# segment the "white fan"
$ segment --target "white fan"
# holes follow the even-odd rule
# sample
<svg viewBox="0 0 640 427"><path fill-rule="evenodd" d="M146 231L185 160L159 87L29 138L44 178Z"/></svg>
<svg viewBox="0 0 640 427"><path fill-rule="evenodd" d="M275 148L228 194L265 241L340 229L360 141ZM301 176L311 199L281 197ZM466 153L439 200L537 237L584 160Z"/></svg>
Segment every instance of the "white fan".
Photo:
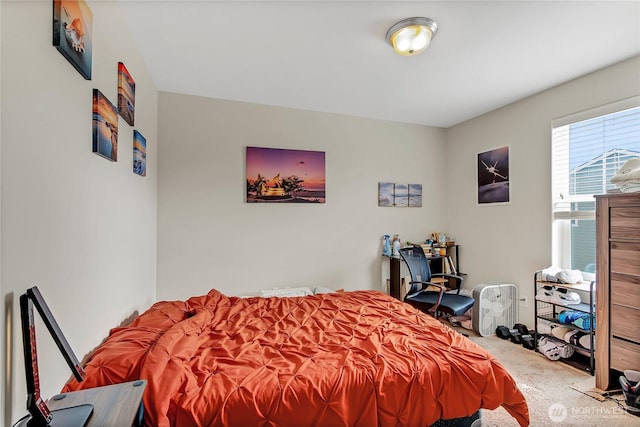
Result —
<svg viewBox="0 0 640 427"><path fill-rule="evenodd" d="M479 284L473 290L473 295L475 302L473 309L472 323L473 329L482 336L494 335L496 330L497 326L506 326L510 329L517 321L518 296L517 287L513 284Z"/></svg>

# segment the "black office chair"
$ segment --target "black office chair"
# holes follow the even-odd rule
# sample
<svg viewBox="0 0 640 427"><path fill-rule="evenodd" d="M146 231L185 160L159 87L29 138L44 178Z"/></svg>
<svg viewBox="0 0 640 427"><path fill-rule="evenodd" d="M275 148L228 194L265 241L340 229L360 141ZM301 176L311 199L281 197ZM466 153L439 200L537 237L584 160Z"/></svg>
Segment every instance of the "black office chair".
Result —
<svg viewBox="0 0 640 427"><path fill-rule="evenodd" d="M450 316L461 316L474 305L474 298L459 294L463 279L461 276L450 274L438 273L432 274L427 257L420 246L402 248L398 251L408 268L411 276L411 287L404 300L406 302L423 311L435 315L440 312ZM456 293L447 293L446 285L452 282L456 285Z"/></svg>

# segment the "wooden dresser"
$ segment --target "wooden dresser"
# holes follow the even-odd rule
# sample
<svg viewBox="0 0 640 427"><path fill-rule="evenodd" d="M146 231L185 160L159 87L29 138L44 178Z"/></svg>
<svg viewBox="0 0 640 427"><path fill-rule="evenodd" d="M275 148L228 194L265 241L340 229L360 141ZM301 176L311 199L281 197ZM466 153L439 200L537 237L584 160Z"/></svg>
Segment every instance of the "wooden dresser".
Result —
<svg viewBox="0 0 640 427"><path fill-rule="evenodd" d="M604 390L621 387L618 382L619 372L627 369L640 370L640 193L613 193L596 197L596 251L597 257L596 316L597 327L596 332L595 357L596 368L595 372L597 388Z"/></svg>

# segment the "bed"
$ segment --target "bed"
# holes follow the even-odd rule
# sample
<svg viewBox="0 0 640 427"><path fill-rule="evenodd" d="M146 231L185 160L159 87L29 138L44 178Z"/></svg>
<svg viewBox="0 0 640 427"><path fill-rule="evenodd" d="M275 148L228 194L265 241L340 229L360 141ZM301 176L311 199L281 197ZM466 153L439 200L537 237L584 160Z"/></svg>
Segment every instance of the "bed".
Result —
<svg viewBox="0 0 640 427"><path fill-rule="evenodd" d="M439 420L467 417L482 408L493 409L502 406L523 426L529 425L528 408L524 397L506 369L487 351L435 319L379 291L342 292L291 298L231 298L214 289L207 294L182 301L164 301L156 303L127 326L111 330L107 339L94 351L85 365L86 379L81 383L71 380L62 391L70 391L141 379L149 381L144 397L144 423L149 426L429 426Z"/></svg>

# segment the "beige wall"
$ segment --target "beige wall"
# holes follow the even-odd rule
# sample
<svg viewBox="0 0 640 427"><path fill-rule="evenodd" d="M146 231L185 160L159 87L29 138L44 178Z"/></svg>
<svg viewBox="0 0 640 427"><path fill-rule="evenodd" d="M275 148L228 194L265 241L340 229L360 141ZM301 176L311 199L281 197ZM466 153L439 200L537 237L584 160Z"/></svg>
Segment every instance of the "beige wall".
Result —
<svg viewBox="0 0 640 427"><path fill-rule="evenodd" d="M158 212L158 299L172 299L205 293L212 287L231 295L242 295L277 286L317 286L352 289L381 289L381 239L385 233L399 233L403 239L422 239L445 226L447 212L443 182L445 171L443 129L425 127L167 93L161 93L159 99L160 170ZM324 151L326 155L326 204L245 204L245 151L248 146ZM423 184L423 208L391 208L377 206L378 181Z"/></svg>
<svg viewBox="0 0 640 427"><path fill-rule="evenodd" d="M250 294L267 287L313 285L350 289L379 288L386 269L378 254L381 234L399 232L404 240L421 240L434 231L444 231L454 236L461 246L461 269L468 274L464 286L469 289L480 283L515 283L529 302L521 311L521 320L533 325L532 278L534 270L548 266L551 258L550 167L550 119L638 94L639 59L633 58L446 130L166 93L160 93L160 169L158 220L158 298L171 299L205 292L213 286L230 295ZM327 203L323 205L257 205L244 203L244 154L246 146L259 146L316 150L327 152ZM511 201L508 205L480 206L476 203L476 153L506 145L510 147ZM376 203L376 188L379 181L423 183L424 207L419 209L379 208Z"/></svg>
<svg viewBox="0 0 640 427"><path fill-rule="evenodd" d="M5 354L4 345L0 344L3 350L0 351L0 366L3 366L0 370L0 379L3 385L0 389L0 423L7 424L12 420L5 418L5 414L4 407L11 405L10 401L4 402L7 395L6 390L10 390L11 384L11 376L6 376ZM7 337L7 330L6 319L4 316L5 311L4 306L4 294L2 286L2 275L0 274L0 294L3 298L0 301L1 312L4 320L3 326L3 331L0 331L0 336ZM1 159L2 147L2 102L0 102L0 194L2 186L2 163ZM2 239L2 199L0 196L0 272L2 271L2 247L1 243ZM0 100L2 100L2 44L0 41ZM3 3L0 1L0 36L2 33L2 17ZM2 342L6 341L3 337Z"/></svg>
<svg viewBox="0 0 640 427"><path fill-rule="evenodd" d="M535 270L550 266L551 260L551 140L551 120L563 116L640 94L640 59L636 57L572 81L448 129L446 133L447 149L447 172L446 177L449 213L448 224L463 245L465 269L469 274L467 281L470 286L480 283L515 283L520 288L520 295L529 298L528 307L521 307L520 319L533 329L533 274ZM507 205L479 206L476 202L476 153L507 145L510 147L510 169L511 203Z"/></svg>
<svg viewBox="0 0 640 427"><path fill-rule="evenodd" d="M155 299L156 262L157 144L157 92L137 50L132 43L116 2L88 2L93 14L93 81L86 81L51 44L52 1L42 1L3 1L1 19L1 181L1 276L3 301L13 299L11 356L13 383L0 424L10 425L26 413L22 349L19 321L18 298L28 287L38 285L77 356L81 358L105 338L109 330L134 312L146 309ZM143 178L132 173L132 127L119 119L119 160L115 164L92 153L92 88L98 88L114 103L117 98L117 61L124 61L136 81L136 127L148 140L148 176ZM43 396L57 394L71 373L41 323L38 328L38 346Z"/></svg>
<svg viewBox="0 0 640 427"><path fill-rule="evenodd" d="M351 289L379 289L384 264L380 255L382 234L399 232L404 240L420 240L435 230L453 234L461 245L462 269L468 273L467 288L479 283L516 283L531 300L533 271L550 264L550 121L554 118L640 93L638 57L589 75L447 130L166 93L158 95L138 51L133 47L116 2L89 2L94 14L94 80L86 82L51 45L51 0L24 2L0 1L0 293L17 314L17 297L33 284L40 287L77 355L82 357L132 312L145 310L156 299L185 298L215 288L235 296L274 286L318 285ZM257 205L244 203L244 157L246 145L326 151L327 157L327 203L320 205ZM124 61L136 80L136 126L148 139L148 175L145 179L131 173L131 128L120 119L120 161L113 164L91 153L91 89L96 87L114 102L116 98L116 62ZM511 146L512 203L504 206L477 206L475 193L476 153L505 145ZM14 385L2 371L6 392L1 419L9 426L23 414L25 393L18 319L12 315L10 359ZM70 374L46 332L40 326L38 340L41 356L43 394L48 397L58 391ZM382 208L377 206L377 183L382 182L423 183L423 208ZM531 322L532 304L520 319Z"/></svg>

